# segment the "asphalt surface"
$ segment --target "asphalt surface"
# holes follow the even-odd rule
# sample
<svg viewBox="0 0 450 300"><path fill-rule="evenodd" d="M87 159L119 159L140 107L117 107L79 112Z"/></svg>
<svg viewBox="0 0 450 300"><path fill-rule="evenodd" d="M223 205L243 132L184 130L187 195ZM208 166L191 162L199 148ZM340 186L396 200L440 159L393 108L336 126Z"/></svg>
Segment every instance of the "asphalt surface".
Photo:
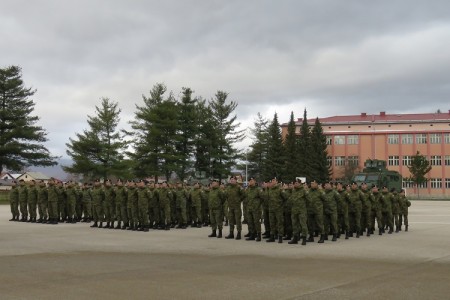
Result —
<svg viewBox="0 0 450 300"><path fill-rule="evenodd" d="M409 231L380 236L376 235L334 242L328 241L323 244L309 243L305 246L250 241L209 238L210 228L173 229L169 231L136 232L106 229L92 229L87 223L50 225L15 222L9 222L10 215L8 206L0 205L0 299L252 299L324 299L332 297L336 299L450 299L450 202L438 201L413 201L409 214ZM223 233L229 234L226 226Z"/></svg>

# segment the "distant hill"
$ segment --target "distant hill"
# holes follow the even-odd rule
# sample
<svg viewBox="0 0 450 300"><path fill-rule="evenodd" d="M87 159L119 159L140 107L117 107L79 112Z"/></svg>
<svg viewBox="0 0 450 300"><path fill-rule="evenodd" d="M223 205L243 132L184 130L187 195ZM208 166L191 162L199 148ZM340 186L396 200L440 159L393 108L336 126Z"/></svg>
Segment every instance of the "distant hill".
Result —
<svg viewBox="0 0 450 300"><path fill-rule="evenodd" d="M62 166L68 166L72 164L72 160L63 158L58 160L58 165L50 167L30 167L29 170L32 171L42 172L44 174L50 177L53 177L64 181L65 180L71 175L63 171Z"/></svg>

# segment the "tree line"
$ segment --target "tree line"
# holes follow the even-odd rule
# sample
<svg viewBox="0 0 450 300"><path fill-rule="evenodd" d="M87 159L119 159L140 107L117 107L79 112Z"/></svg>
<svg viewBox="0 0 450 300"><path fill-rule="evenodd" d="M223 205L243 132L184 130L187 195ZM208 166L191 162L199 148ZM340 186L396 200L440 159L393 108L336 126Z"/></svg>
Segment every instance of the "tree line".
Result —
<svg viewBox="0 0 450 300"><path fill-rule="evenodd" d="M237 149L237 144L247 137L245 130L239 128L235 111L238 105L236 101L229 101L227 92L219 91L208 101L199 96L195 97L192 88L183 87L179 98L167 91L165 84L159 83L153 86L148 95L143 95L141 103L135 105L134 117L130 124L131 130L118 129L121 111L118 103L102 97L100 106L95 106L95 114L87 117L88 128L77 134L66 143L66 153L73 161L72 165L62 167L67 172L83 176L85 180L116 177L128 179L153 176L171 178L174 173L179 180L184 180L197 173L196 178L211 178L224 179L235 169L243 170L248 166L248 175L261 182L276 177L281 181L288 182L298 177L305 177L309 181L327 182L330 178L326 140L320 121L316 118L314 125L309 124L305 108L299 132L292 112L283 138L277 112L270 122L258 113L249 134L252 142L247 150ZM20 66L0 67L0 173L4 170L19 171L28 166L55 166L57 157L52 155L45 146L47 132L37 124L39 117L33 115L34 103L31 98L36 91L24 85Z"/></svg>

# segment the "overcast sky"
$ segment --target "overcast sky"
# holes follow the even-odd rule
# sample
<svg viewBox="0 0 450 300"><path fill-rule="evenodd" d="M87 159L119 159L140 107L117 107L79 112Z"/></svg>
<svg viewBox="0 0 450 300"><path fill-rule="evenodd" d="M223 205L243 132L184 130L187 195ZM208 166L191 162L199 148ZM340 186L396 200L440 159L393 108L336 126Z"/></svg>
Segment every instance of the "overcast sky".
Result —
<svg viewBox="0 0 450 300"><path fill-rule="evenodd" d="M162 1L119 1L107 0L71 1L67 0L41 1L0 0L0 67L19 65L22 69L25 86L37 88L35 114L41 117L39 124L48 131L48 148L55 155L65 156L65 144L71 136L87 127L87 115L93 115L95 105L99 105L101 96L119 102L124 128L133 116L135 107L156 83L162 82L178 97L183 86L195 90L194 94L210 100L218 90L229 92L229 99L238 102L236 113L243 127L252 126L258 111L270 120L277 111L280 122L287 122L291 111L300 118L305 107L310 118L347 114L384 112L391 113L434 112L438 109L447 112L450 108L450 2L427 0L383 1L363 0L229 1L194 0Z"/></svg>

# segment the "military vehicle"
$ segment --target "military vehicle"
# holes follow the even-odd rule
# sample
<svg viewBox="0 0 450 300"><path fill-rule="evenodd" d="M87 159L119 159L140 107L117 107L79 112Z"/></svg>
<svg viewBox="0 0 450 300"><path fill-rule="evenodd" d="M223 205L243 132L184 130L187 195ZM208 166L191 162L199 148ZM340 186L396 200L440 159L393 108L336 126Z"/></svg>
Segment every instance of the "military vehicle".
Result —
<svg viewBox="0 0 450 300"><path fill-rule="evenodd" d="M353 176L352 181L357 183L359 185L364 182L370 187L373 185L377 185L380 189L384 186L387 186L390 191L393 187L399 192L402 188L402 177L400 173L396 171L388 170L386 167L386 161L382 160L374 159L367 159L365 162L363 171L358 173Z"/></svg>

